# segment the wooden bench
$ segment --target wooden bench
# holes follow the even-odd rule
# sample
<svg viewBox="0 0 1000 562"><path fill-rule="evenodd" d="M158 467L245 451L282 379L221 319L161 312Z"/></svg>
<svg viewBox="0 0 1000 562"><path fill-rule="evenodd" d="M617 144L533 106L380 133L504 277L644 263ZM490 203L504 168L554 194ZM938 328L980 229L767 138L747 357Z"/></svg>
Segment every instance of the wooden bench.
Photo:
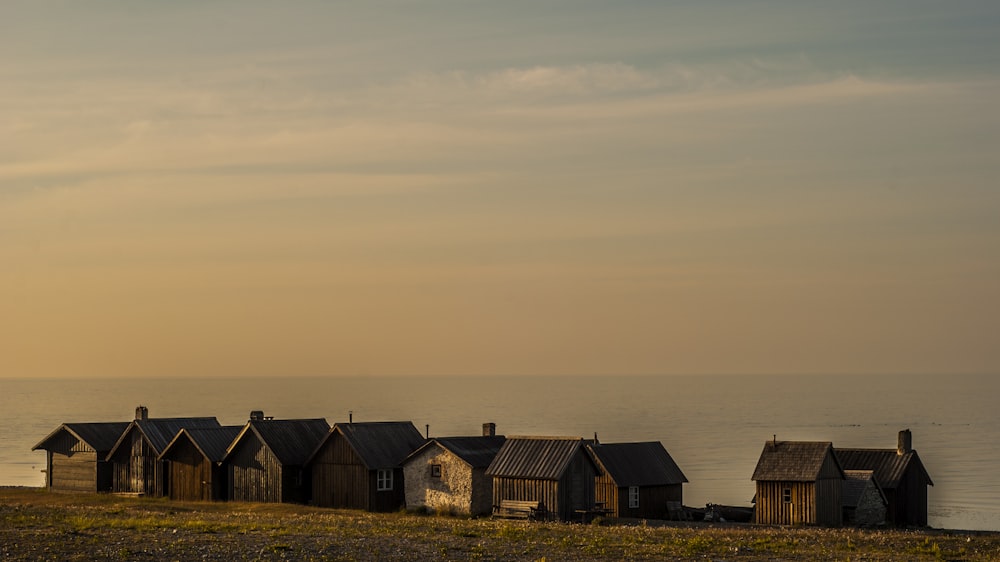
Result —
<svg viewBox="0 0 1000 562"><path fill-rule="evenodd" d="M501 500L500 506L494 506L493 513L494 517L513 519L539 520L544 519L545 511L539 501L523 500Z"/></svg>

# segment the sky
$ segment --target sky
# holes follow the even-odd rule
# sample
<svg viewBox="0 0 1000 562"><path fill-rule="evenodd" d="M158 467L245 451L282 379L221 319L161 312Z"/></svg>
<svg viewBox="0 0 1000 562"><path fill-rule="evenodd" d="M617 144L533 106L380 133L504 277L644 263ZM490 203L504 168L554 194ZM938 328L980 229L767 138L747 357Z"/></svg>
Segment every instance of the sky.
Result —
<svg viewBox="0 0 1000 562"><path fill-rule="evenodd" d="M442 375L1000 373L1000 3L989 1L505 1L384 1L348 2L8 0L0 10L0 377L80 377Z"/></svg>

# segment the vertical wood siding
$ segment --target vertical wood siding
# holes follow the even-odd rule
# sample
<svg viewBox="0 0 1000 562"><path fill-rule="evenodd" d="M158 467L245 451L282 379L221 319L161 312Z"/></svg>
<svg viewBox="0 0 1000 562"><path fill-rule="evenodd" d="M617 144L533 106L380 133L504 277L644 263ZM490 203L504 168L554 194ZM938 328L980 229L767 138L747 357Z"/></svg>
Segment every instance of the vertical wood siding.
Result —
<svg viewBox="0 0 1000 562"><path fill-rule="evenodd" d="M255 435L248 433L232 453L228 474L229 499L234 501L257 502L282 502L282 466L274 456Z"/></svg>
<svg viewBox="0 0 1000 562"><path fill-rule="evenodd" d="M815 482L757 481L757 502L755 510L755 522L762 524L796 525L807 524L832 525L834 526L842 524L841 493L841 481L837 479L825 479ZM782 496L784 489L791 489L791 502L784 502Z"/></svg>
<svg viewBox="0 0 1000 562"><path fill-rule="evenodd" d="M340 434L334 433L329 437L310 464L312 488L312 498L315 505L330 507L368 510L372 508L369 501L371 491L375 490L374 476L370 475L359 457Z"/></svg>
<svg viewBox="0 0 1000 562"><path fill-rule="evenodd" d="M195 501L209 501L216 499L213 495L213 463L206 458L188 440L180 443L170 451L169 477L169 497L174 500Z"/></svg>
<svg viewBox="0 0 1000 562"><path fill-rule="evenodd" d="M113 464L113 491L120 493L135 493L153 496L163 495L164 484L163 463L157 460L157 456L139 431L133 430L128 437L128 446L123 445L118 448L115 457L111 460Z"/></svg>

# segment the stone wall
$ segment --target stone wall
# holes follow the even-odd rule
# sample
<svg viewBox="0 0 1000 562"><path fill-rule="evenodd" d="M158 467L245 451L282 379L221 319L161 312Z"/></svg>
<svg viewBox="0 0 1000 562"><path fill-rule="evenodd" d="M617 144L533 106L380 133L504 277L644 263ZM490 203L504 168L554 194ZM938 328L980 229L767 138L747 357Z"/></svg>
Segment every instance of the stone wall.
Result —
<svg viewBox="0 0 1000 562"><path fill-rule="evenodd" d="M432 446L426 448L421 454L408 460L404 468L404 475L406 499L406 507L411 508L423 507L436 512L450 512L458 514L473 514L473 472L470 466L451 453L438 446ZM441 476L432 476L432 465L441 465Z"/></svg>

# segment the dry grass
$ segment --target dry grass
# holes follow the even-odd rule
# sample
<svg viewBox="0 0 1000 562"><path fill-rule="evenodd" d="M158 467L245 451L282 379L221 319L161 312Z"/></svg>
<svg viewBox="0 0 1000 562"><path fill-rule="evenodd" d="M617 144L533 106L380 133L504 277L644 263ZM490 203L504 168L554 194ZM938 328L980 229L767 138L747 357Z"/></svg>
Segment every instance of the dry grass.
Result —
<svg viewBox="0 0 1000 562"><path fill-rule="evenodd" d="M428 560L835 560L1000 560L1000 533L755 527L743 525L680 524L668 525L577 525L501 521L404 514L378 514L277 504L213 503L178 503L161 499L131 498L89 494L57 494L29 488L0 488L0 560L402 560L413 562Z"/></svg>

